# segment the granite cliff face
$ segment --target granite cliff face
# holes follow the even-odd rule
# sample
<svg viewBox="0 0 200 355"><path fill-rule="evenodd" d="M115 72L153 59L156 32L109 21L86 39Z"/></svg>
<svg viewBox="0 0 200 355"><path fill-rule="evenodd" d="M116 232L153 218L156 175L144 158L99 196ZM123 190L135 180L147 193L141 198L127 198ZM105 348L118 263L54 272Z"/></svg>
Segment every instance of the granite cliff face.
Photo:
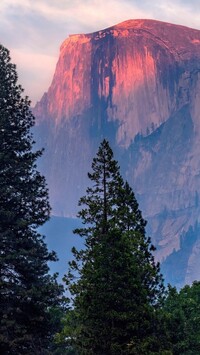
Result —
<svg viewBox="0 0 200 355"><path fill-rule="evenodd" d="M42 164L42 169L47 177L53 213L57 215L72 215L77 209L77 202L88 184L87 173L90 169L91 161L103 136L108 138L122 169L123 174L132 185L148 223L153 242L157 245L157 258L162 261L169 280L179 285L200 277L200 248L199 223L200 203L199 199L200 179L200 31L181 26L150 20L130 20L104 30L90 34L73 35L64 41L60 50L60 55L51 86L34 108L37 124L36 132L38 142L47 149ZM182 255L185 255L179 268L185 272L176 273L171 267Z"/></svg>

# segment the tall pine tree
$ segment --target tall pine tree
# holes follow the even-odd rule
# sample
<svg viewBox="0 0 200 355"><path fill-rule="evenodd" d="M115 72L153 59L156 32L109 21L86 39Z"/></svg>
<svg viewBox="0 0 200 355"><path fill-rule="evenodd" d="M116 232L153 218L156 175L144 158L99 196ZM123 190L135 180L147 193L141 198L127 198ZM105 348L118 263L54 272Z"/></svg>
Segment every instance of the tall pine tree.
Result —
<svg viewBox="0 0 200 355"><path fill-rule="evenodd" d="M145 234L146 223L143 219L133 192L128 183L123 181L119 171L119 166L113 158L113 153L109 145L108 141L104 140L101 144L97 154L92 163L92 172L88 174L91 184L87 190L86 195L80 199L81 210L78 216L82 219L83 227L74 231L85 239L85 248L79 251L73 248L74 258L70 264L69 272L65 279L72 296L73 307L71 323L72 327L66 326L66 335L80 354L148 354L161 353L163 344L158 340L159 324L158 311L162 303L164 290L162 277L160 273L159 264L155 263L152 253L154 249L149 238Z"/></svg>
<svg viewBox="0 0 200 355"><path fill-rule="evenodd" d="M23 98L23 90L17 83L16 67L10 62L9 51L0 45L0 354L47 354L55 330L51 315L51 307L58 306L60 301L61 289L57 282L55 277L51 277L48 273L49 269L47 263L56 259L55 253L50 253L42 237L37 231L38 226L42 225L49 217L50 209L48 199L48 193L44 177L40 175L36 168L36 160L42 155L41 151L32 152L33 143L31 129L34 124L34 118L30 109L30 103L27 97Z"/></svg>

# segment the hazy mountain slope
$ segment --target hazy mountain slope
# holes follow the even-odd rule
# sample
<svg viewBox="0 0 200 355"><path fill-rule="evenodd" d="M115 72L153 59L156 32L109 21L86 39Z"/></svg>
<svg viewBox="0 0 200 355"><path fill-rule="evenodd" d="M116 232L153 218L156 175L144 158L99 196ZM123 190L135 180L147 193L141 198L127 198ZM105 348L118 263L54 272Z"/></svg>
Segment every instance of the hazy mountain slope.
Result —
<svg viewBox="0 0 200 355"><path fill-rule="evenodd" d="M88 184L87 173L100 141L105 137L109 139L122 168L123 175L129 180L140 202L141 208L149 222L149 230L153 240L158 246L157 257L162 261L175 250L180 249L180 235L198 222L199 210L200 168L199 154L200 148L200 98L200 31L181 26L150 20L130 20L104 30L89 34L73 35L64 41L61 47L60 54L51 86L33 110L37 120L36 136L38 144L47 148L40 167L47 177L53 213L57 215L68 216L76 213L78 199L83 193ZM183 282L192 280L196 275L195 271L198 266L199 244L198 237L196 237L185 267Z"/></svg>

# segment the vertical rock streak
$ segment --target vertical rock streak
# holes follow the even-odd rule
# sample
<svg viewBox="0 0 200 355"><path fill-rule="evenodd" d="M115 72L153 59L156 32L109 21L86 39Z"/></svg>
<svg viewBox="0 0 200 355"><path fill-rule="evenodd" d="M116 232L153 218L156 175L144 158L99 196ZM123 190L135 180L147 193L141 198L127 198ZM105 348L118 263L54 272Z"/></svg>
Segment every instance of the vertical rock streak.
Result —
<svg viewBox="0 0 200 355"><path fill-rule="evenodd" d="M75 205L87 185L87 175L94 152L104 137L110 140L123 171L136 192L149 223L149 229L158 246L157 257L161 260L180 247L179 239L181 233L195 223L200 212L200 207L195 201L196 191L200 191L200 165L199 161L200 139L200 31L181 26L150 20L130 20L104 30L84 35L72 35L63 42L52 83L48 91L33 110L37 118L39 137L46 147L46 154L43 169L49 183L51 202L55 214L68 215L76 211ZM193 255L188 261L190 269L196 264L196 259ZM195 256L200 249L196 240ZM192 275L191 271L186 275Z"/></svg>

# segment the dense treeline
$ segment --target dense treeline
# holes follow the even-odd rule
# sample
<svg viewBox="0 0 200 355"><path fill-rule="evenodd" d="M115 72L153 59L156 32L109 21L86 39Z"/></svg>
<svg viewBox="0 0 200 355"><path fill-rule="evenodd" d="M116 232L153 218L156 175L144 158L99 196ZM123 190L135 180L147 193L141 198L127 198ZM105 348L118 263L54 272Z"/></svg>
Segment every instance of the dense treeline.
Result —
<svg viewBox="0 0 200 355"><path fill-rule="evenodd" d="M48 200L48 193L44 177L37 171L36 164L37 159L41 156L42 152L32 150L34 144L31 129L34 124L34 118L30 109L30 103L27 97L23 98L23 90L17 83L17 75L15 65L11 64L8 50L0 45L0 354L50 354L54 335L58 329L59 321L55 315L62 306L62 287L57 283L56 276L50 276L48 262L57 260L54 252L49 252L42 236L36 230L49 218L50 208Z"/></svg>
<svg viewBox="0 0 200 355"><path fill-rule="evenodd" d="M161 342L165 342L165 348L169 350L160 350L157 352L153 352L140 350L139 354L150 354L155 353L163 355L200 355L200 282L195 281L191 286L187 285L185 286L178 292L176 288L169 286L166 292L164 302L159 314L160 318L158 324L162 326L161 332L159 336ZM80 325L77 321L78 317L75 310L73 309L66 314L63 319L63 329L57 336L57 343L59 343L62 348L62 352L58 354L77 355L83 353L77 350L76 341L72 338ZM124 353L120 351L112 354L119 354ZM69 335L69 339L65 337ZM134 317L132 321L134 322Z"/></svg>
<svg viewBox="0 0 200 355"><path fill-rule="evenodd" d="M166 330L168 338L171 344L172 354L177 355L181 354L188 355L196 355L200 354L200 282L194 282L191 286L187 285L185 286L178 292L175 287L168 286L167 295L162 312L163 310L163 318L165 322L166 326Z"/></svg>
<svg viewBox="0 0 200 355"><path fill-rule="evenodd" d="M113 153L108 143L105 139L101 144L92 164L92 172L88 174L90 184L85 196L81 198L79 204L82 208L79 214L84 227L73 231L84 239L85 248L81 250L72 249L74 257L70 265L69 271L64 280L72 296L72 307L63 320L63 330L57 336L58 343L65 344L67 354L191 354L200 354L200 340L199 336L200 320L200 283L194 283L191 287L186 286L178 293L176 289L170 286L165 290L159 264L155 263L153 255L154 248L144 231L146 223L143 219L133 192L128 183L123 181L119 171L119 166L113 158Z"/></svg>
<svg viewBox="0 0 200 355"><path fill-rule="evenodd" d="M144 355L159 354L164 355L177 354L194 355L200 353L200 283L196 282L191 286L186 286L178 292L174 287L169 286L165 290L159 264L155 262L153 254L155 249L145 231L146 222L143 218L133 191L127 182L123 180L108 141L103 140L92 163L92 170L88 175L90 183L85 195L80 200L81 209L79 215L83 226L74 231L84 240L84 248L80 250L73 248L73 258L69 265L69 269L64 279L67 289L71 296L67 311L64 307L63 291L56 279L56 275L50 277L48 262L56 260L55 252L49 252L43 238L38 232L38 228L49 218L50 208L48 200L48 193L44 177L37 171L36 162L41 155L41 151L33 152L34 143L31 132L34 122L34 118L30 110L30 103L27 97L22 98L22 89L17 83L16 67L10 63L9 52L0 45L0 354L61 354L109 355L127 354Z"/></svg>
<svg viewBox="0 0 200 355"><path fill-rule="evenodd" d="M85 238L85 249L79 250L73 249L74 258L70 265L70 270L65 279L73 298L72 300L78 326L70 336L74 341L79 354L125 354L154 353L166 348L164 342L158 340L158 336L162 327L159 320L159 311L162 305L164 287L158 264L155 263L152 253L154 249L149 239L145 234L145 227L146 223L143 219L133 192L128 183L123 181L119 171L119 166L113 158L113 153L108 143L105 139L100 146L99 150L92 164L92 173L88 173L91 183L86 195L80 201L80 205L84 207L79 214L83 223L83 228L78 229L74 232Z"/></svg>

